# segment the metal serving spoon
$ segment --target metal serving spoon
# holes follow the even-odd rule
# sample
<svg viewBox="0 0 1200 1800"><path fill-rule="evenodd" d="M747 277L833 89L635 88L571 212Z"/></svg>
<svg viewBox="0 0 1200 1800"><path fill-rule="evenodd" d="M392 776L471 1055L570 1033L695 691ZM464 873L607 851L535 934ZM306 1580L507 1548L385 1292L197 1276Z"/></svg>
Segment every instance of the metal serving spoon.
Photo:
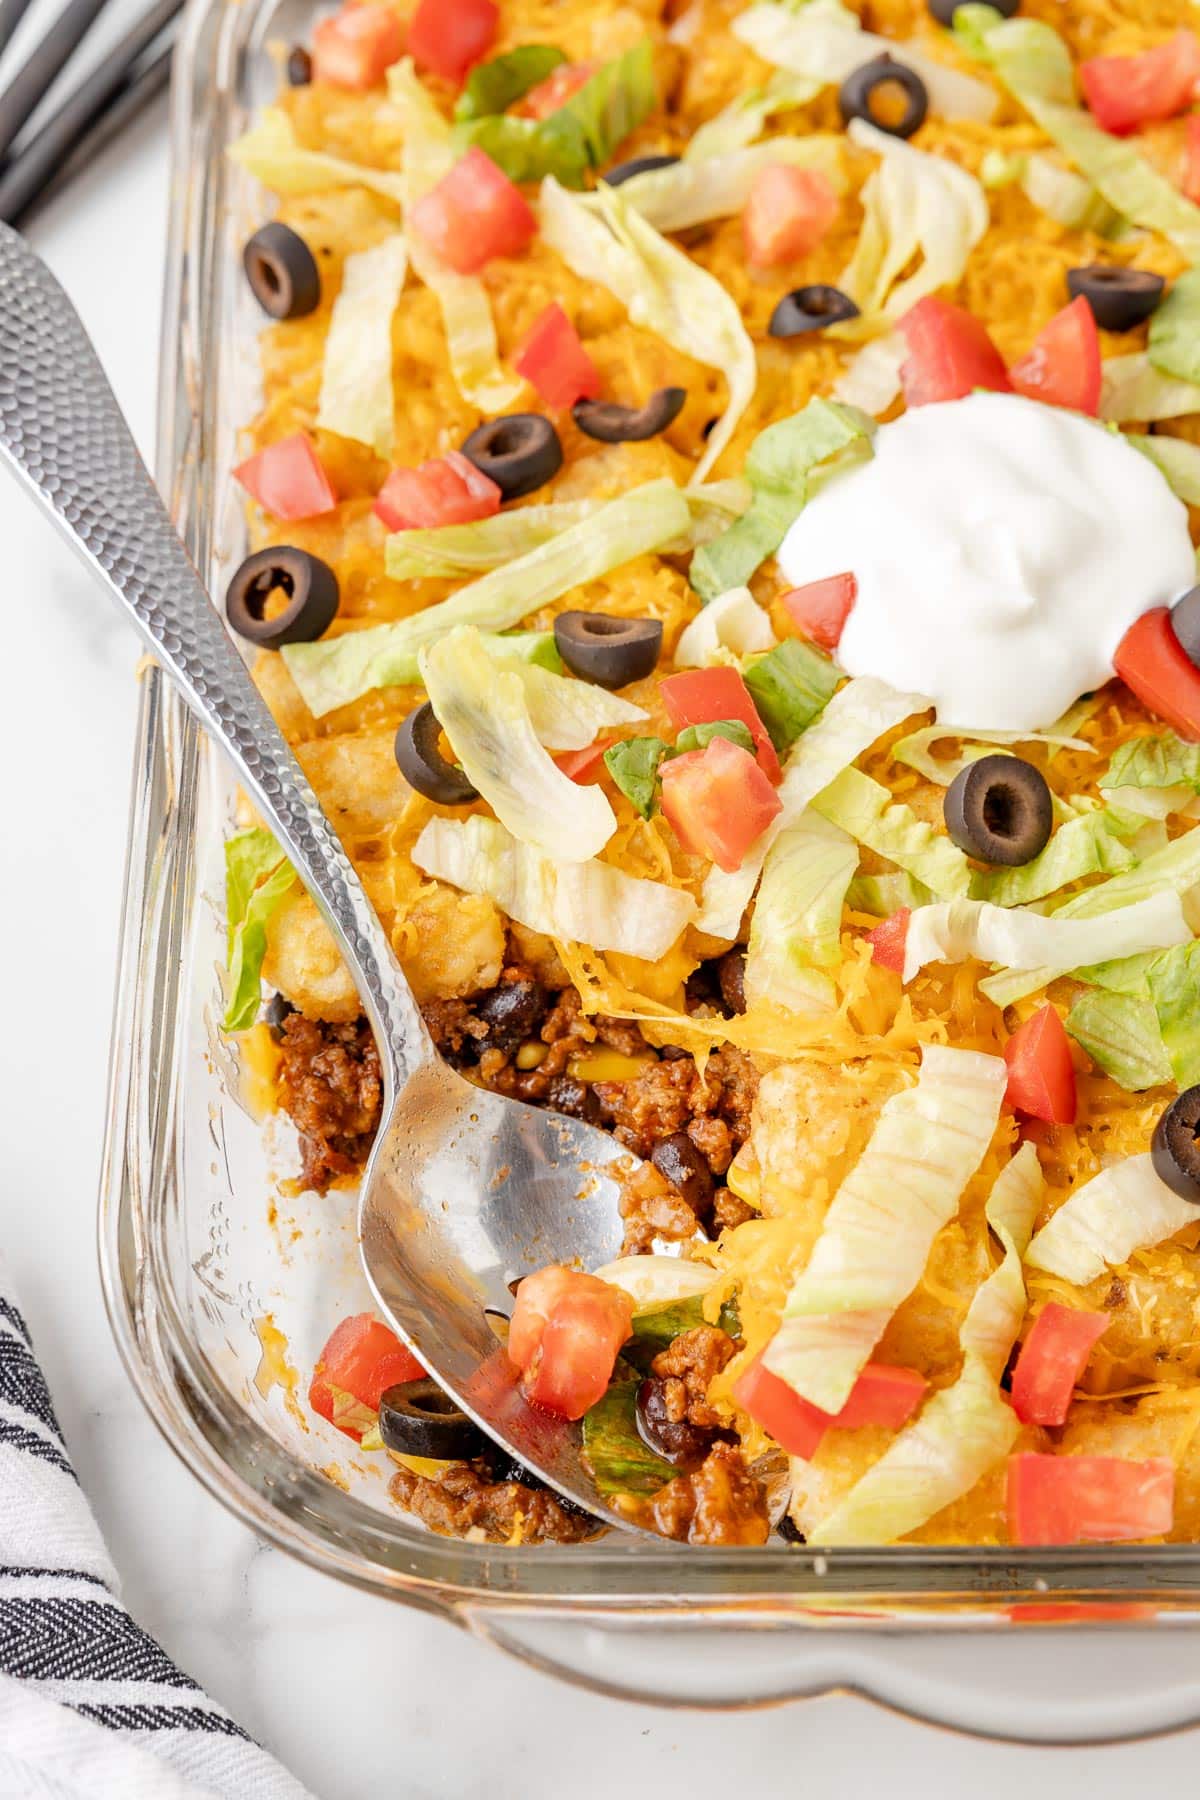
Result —
<svg viewBox="0 0 1200 1800"><path fill-rule="evenodd" d="M525 1405L488 1316L511 1311L510 1279L552 1262L601 1265L618 1254L621 1235L611 1163L628 1153L599 1129L475 1088L441 1061L378 918L305 776L267 709L176 532L138 451L78 314L55 279L17 233L0 225L0 451L131 618L212 739L221 748L314 898L354 975L379 1047L384 1083L382 1121L360 1190L359 1231L365 1274L382 1308L432 1373L487 1432L559 1491L613 1523L626 1524L600 1495L581 1459L579 1429Z"/></svg>

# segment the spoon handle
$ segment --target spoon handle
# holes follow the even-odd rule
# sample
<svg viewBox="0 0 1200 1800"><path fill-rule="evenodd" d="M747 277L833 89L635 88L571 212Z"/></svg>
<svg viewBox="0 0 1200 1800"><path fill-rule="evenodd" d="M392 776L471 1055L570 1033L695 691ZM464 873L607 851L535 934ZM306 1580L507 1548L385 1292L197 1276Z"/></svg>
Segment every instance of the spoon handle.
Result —
<svg viewBox="0 0 1200 1800"><path fill-rule="evenodd" d="M305 776L264 703L176 532L136 447L83 324L60 285L15 230L0 225L0 453L31 489L74 547L128 612L157 660L168 670L209 735L219 745L309 890L357 979L389 1076L396 1086L433 1053L426 1028L379 920Z"/></svg>

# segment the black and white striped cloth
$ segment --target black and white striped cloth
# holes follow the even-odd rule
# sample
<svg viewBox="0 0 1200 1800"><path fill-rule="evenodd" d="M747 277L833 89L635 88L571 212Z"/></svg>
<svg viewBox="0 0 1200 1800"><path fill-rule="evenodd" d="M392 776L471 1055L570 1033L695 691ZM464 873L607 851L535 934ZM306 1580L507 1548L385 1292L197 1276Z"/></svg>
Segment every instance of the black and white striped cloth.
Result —
<svg viewBox="0 0 1200 1800"><path fill-rule="evenodd" d="M313 1799L180 1669L133 1619L118 1599L118 1577L69 1459L48 1390L0 1263L0 1800L289 1800Z"/></svg>

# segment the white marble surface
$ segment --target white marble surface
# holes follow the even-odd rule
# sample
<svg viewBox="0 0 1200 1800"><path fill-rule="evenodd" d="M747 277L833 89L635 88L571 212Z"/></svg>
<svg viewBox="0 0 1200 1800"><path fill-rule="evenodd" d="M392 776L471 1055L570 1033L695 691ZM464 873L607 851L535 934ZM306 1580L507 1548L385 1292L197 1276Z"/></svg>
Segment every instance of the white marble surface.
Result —
<svg viewBox="0 0 1200 1800"><path fill-rule="evenodd" d="M324 1800L368 1800L386 1794L520 1800L738 1792L854 1796L879 1792L1044 1796L1084 1791L1095 1800L1192 1776L1196 1746L1190 1737L1100 1751L1042 1752L974 1743L903 1721L847 1697L740 1716L671 1714L583 1694L506 1660L446 1625L337 1586L264 1547L193 1483L143 1416L110 1343L95 1270L94 1214L134 707L132 639L16 487L0 479L0 533L6 589L0 611L0 743L6 804L0 918L5 970L0 1058L7 1173L0 1189L0 1242L11 1261L74 1455L124 1575L127 1597L146 1625ZM32 235L81 308L143 446L150 448L167 178L161 117L110 157L37 225ZM1112 1680L1121 1682L1132 1647L1113 1640Z"/></svg>

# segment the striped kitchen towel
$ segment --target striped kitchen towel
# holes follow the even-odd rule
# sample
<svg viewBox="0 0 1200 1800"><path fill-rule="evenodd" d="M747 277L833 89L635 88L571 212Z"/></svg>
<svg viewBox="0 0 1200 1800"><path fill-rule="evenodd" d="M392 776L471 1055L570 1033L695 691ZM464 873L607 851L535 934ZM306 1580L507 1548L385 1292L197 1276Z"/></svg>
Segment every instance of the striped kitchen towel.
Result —
<svg viewBox="0 0 1200 1800"><path fill-rule="evenodd" d="M313 1800L307 1792L252 1740L228 1714L181 1671L120 1604L115 1570L71 1464L29 1334L0 1266L0 1800L225 1800Z"/></svg>

